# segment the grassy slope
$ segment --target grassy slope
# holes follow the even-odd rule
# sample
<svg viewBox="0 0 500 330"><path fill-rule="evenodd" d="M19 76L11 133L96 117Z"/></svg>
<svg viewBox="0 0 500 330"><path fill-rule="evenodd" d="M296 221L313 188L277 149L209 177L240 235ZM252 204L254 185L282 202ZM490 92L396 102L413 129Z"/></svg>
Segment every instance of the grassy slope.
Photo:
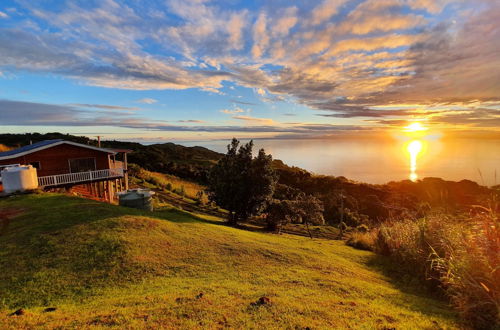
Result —
<svg viewBox="0 0 500 330"><path fill-rule="evenodd" d="M312 328L348 327L363 328L456 328L454 315L441 302L415 294L393 284L381 271L389 266L371 253L353 249L340 242L244 231L223 226L215 219L197 219L193 215L173 210L159 211L151 214L78 198L44 194L0 199L0 210L23 210L22 214L10 220L7 230L0 231L0 328L45 327L67 326L71 327L114 326L185 328L207 327ZM250 305L262 296L270 297L272 304L261 306ZM5 316L17 307L24 307L27 313L21 316ZM42 313L43 307L57 307L56 312ZM205 295L200 299L194 298L201 292Z"/></svg>

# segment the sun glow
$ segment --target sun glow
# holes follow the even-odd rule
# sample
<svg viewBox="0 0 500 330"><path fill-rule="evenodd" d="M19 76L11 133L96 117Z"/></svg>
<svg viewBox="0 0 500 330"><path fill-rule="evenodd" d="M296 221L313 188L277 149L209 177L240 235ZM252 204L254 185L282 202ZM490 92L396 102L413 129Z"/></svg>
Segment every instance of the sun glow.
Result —
<svg viewBox="0 0 500 330"><path fill-rule="evenodd" d="M405 132L420 132L428 130L429 129L425 127L419 122L412 122L412 123L405 127Z"/></svg>

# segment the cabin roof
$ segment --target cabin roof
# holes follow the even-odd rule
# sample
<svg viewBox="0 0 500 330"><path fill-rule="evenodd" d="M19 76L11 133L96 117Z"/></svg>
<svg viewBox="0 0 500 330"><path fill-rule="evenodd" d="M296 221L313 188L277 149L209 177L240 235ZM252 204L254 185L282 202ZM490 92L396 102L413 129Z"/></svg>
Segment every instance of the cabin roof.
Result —
<svg viewBox="0 0 500 330"><path fill-rule="evenodd" d="M91 146L70 141L59 139L53 140L47 140L35 143L28 145L15 149L4 152L0 152L0 160L14 158L49 148L55 146L63 144L67 144L75 146L94 150L111 154L115 154L118 152L113 150Z"/></svg>

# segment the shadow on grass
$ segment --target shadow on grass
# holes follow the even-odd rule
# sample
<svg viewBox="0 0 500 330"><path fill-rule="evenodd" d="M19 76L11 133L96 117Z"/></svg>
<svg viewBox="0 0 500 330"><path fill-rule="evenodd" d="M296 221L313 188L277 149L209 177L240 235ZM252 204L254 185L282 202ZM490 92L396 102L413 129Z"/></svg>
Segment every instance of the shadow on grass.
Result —
<svg viewBox="0 0 500 330"><path fill-rule="evenodd" d="M256 225L251 223L241 223L235 226L229 224L224 218L220 218L216 217L210 215L211 219L203 217L203 214L199 215L184 210L180 210L175 208L166 207L166 208L156 210L148 215L150 216L178 223L187 223L202 222L210 224L234 228L248 231L268 233L265 227Z"/></svg>
<svg viewBox="0 0 500 330"><path fill-rule="evenodd" d="M457 321L457 313L452 310L448 303L446 298L436 282L425 282L417 277L416 270L412 273L410 269L403 267L392 260L388 257L376 254L372 254L367 259L365 264L369 267L385 277L393 286L396 289L404 294L402 302L413 310L429 316L441 316L453 321Z"/></svg>
<svg viewBox="0 0 500 330"><path fill-rule="evenodd" d="M375 270L389 279L391 283L401 291L416 295L419 295L423 297L431 297L445 302L446 298L439 286L438 280L429 280L425 281L419 277L418 270L414 269L413 270L398 264L393 260L386 256L374 254L367 259L366 265Z"/></svg>
<svg viewBox="0 0 500 330"><path fill-rule="evenodd" d="M41 233L49 233L55 231L59 231L79 224L95 222L109 218L123 215L130 214L129 210L126 210L104 203L86 199L61 195L51 194L45 194L43 195L15 196L8 199L4 199L0 201L0 210L16 209L17 208L23 210L22 214L12 219L4 226L0 239L8 239L9 236L15 236L19 239L29 238Z"/></svg>

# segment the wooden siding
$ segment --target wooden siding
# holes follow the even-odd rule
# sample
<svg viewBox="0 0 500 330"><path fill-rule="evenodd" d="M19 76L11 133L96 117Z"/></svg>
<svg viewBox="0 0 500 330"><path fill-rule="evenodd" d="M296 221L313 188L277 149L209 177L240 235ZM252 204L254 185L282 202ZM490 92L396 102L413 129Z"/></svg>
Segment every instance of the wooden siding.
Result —
<svg viewBox="0 0 500 330"><path fill-rule="evenodd" d="M84 158L95 158L96 170L110 169L110 154L103 152L82 147L65 144L62 144L31 153L20 157L4 160L0 160L0 165L17 164L27 165L33 162L40 162L41 169L38 170L38 176L45 176L70 173L69 163L69 159Z"/></svg>

